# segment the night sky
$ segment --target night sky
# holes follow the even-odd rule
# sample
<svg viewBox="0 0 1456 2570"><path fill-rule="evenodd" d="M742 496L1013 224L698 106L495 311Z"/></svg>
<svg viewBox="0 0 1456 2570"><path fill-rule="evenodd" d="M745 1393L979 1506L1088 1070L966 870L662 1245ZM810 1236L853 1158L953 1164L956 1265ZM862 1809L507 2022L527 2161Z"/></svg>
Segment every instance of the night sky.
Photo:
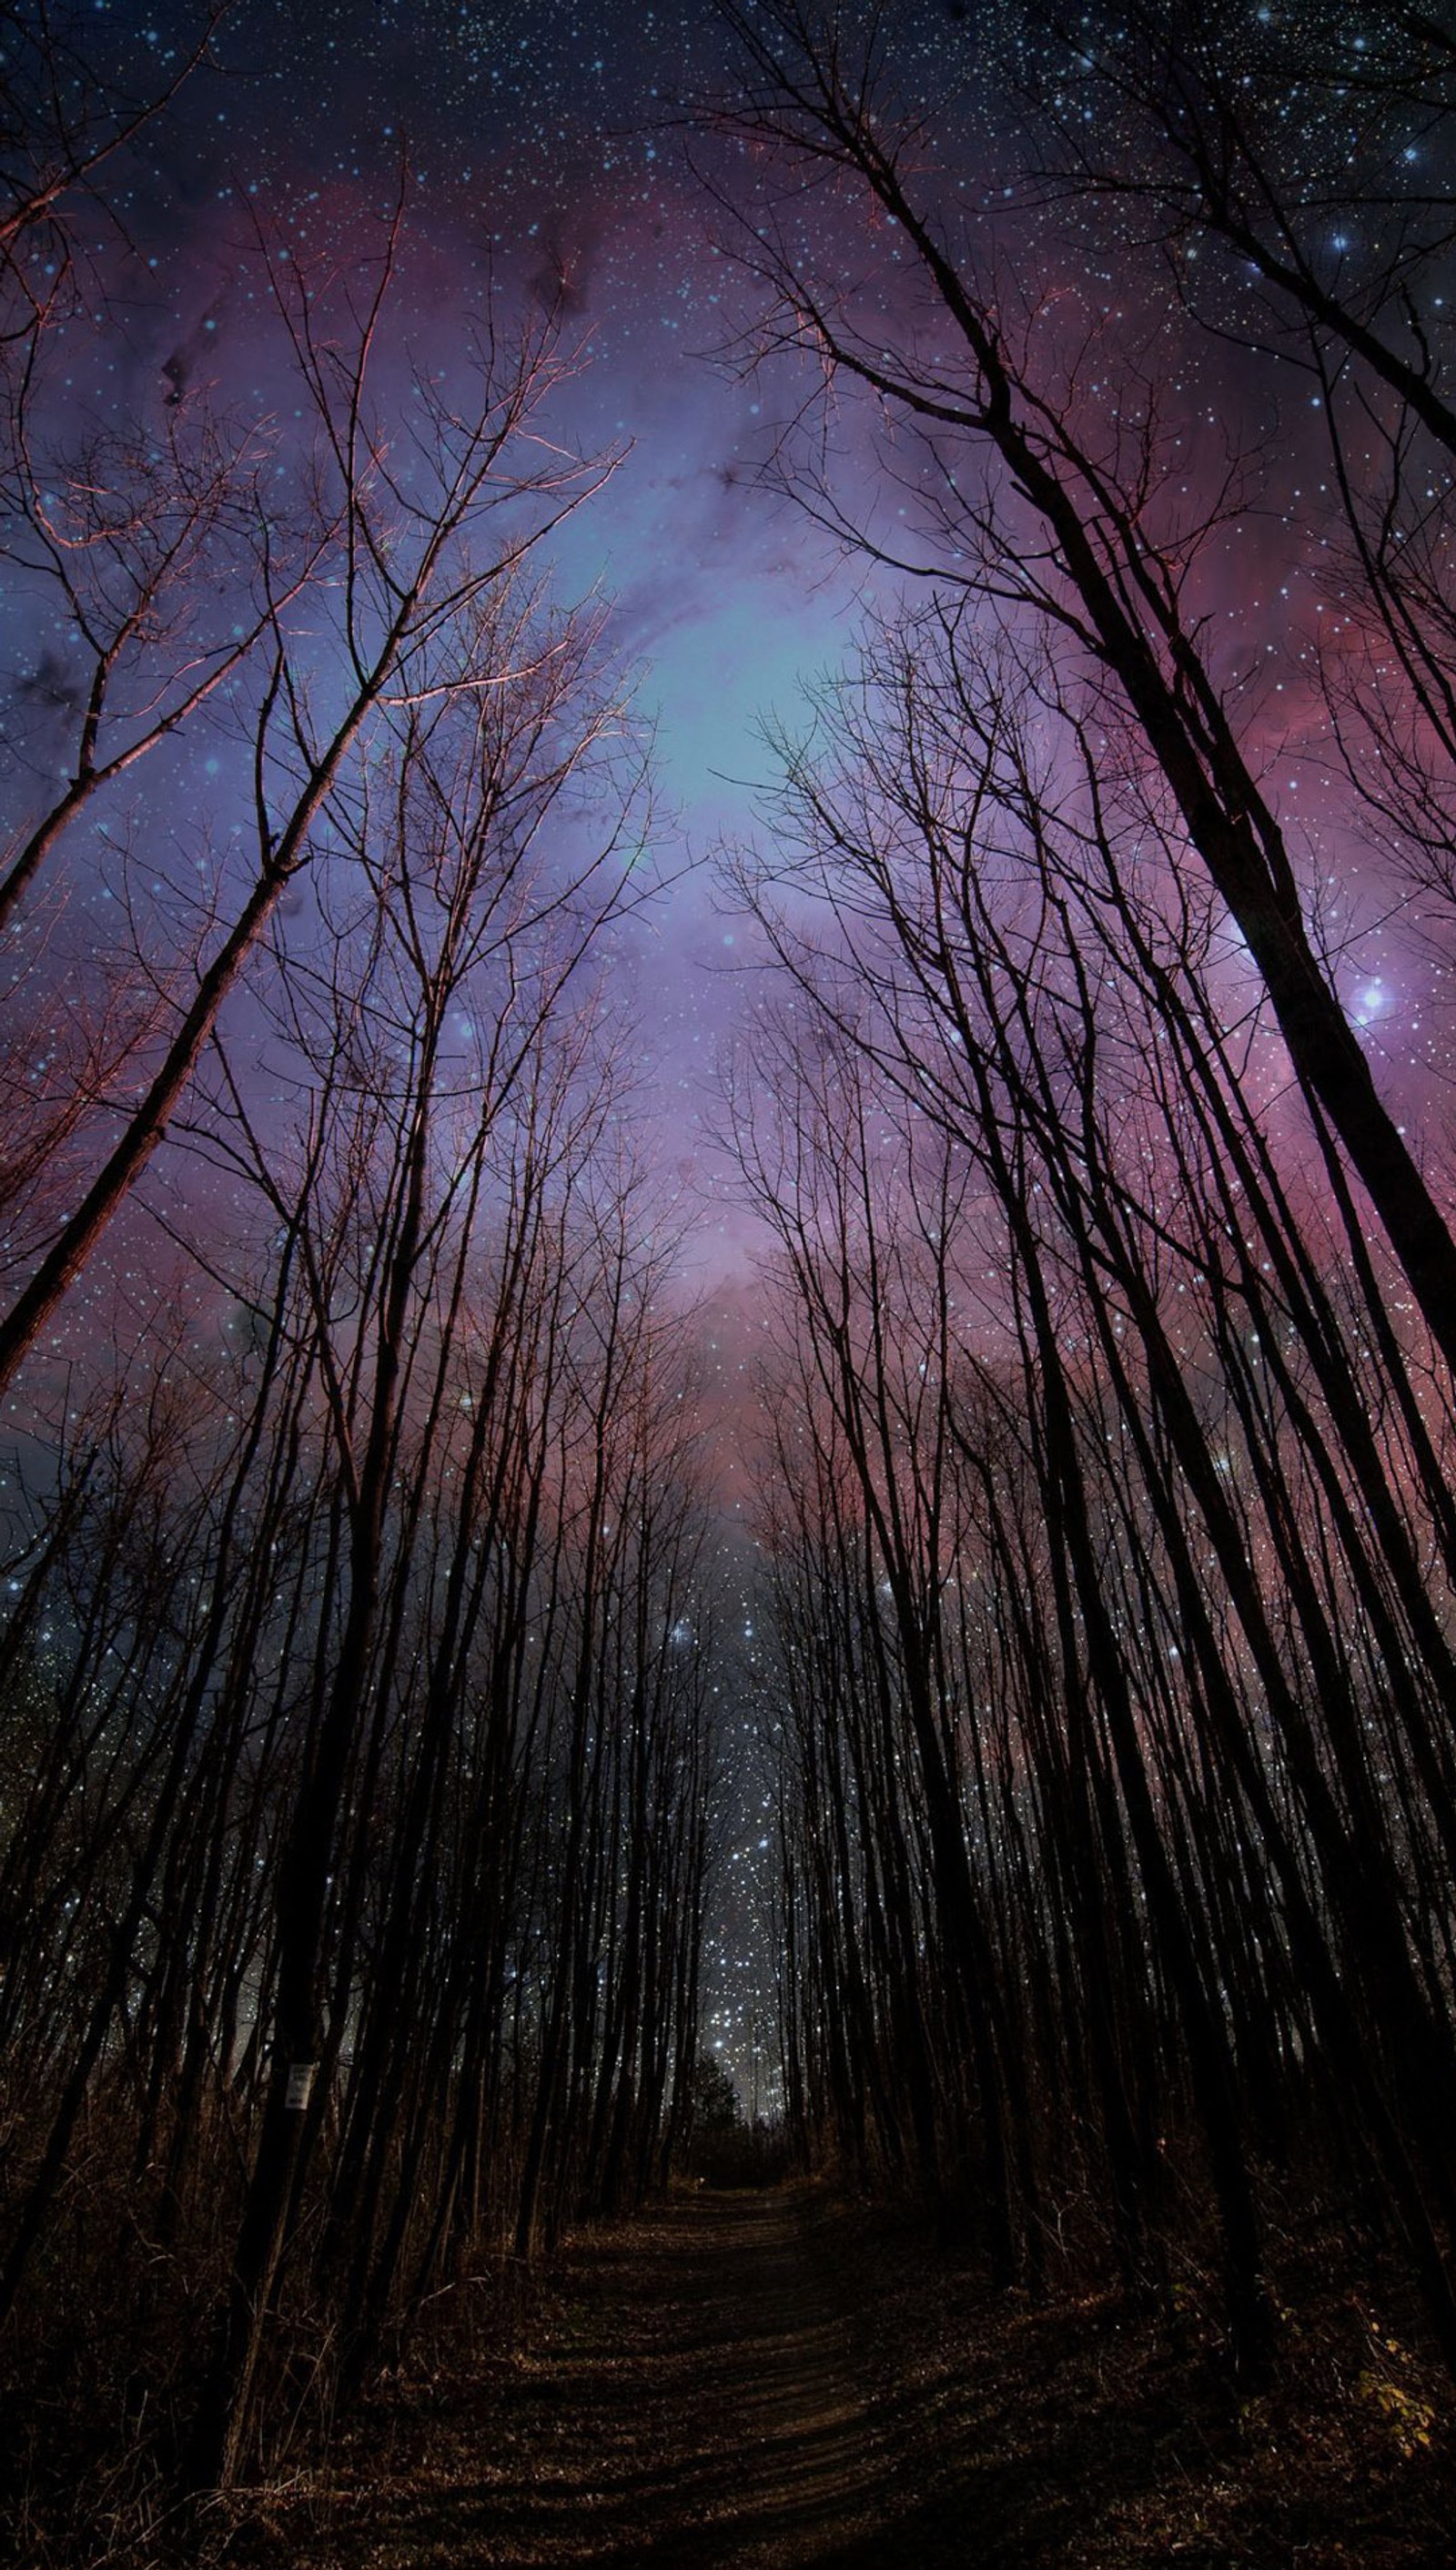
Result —
<svg viewBox="0 0 1456 2570"><path fill-rule="evenodd" d="M704 8L543 5L542 0L333 7L324 0L240 0L217 37L217 57L128 164L116 201L132 246L96 245L98 284L124 265L127 291L99 329L73 324L78 401L105 415L160 416L173 392L203 386L240 416L277 397L274 351L246 282L248 221L347 261L375 227L403 169L411 357L429 365L491 270L506 297L558 306L582 367L551 413L558 433L588 453L621 452L615 477L556 543L553 575L564 597L609 600L611 647L635 673L638 709L656 727L663 893L621 937L616 969L640 1020L656 1146L694 1208L683 1277L711 1297L710 1347L725 1442L761 1319L752 1267L759 1237L714 1141L716 1060L760 990L745 931L714 884L714 847L754 827L753 785L772 770L761 726L802 721L803 687L845 661L865 596L893 592L761 481L785 387L735 370L724 354L746 315L713 208L694 177L685 106L718 78L720 38ZM1251 689L1278 799L1308 869L1324 882L1346 1004L1376 1054L1387 1092L1439 1122L1449 1113L1450 1036L1443 971L1380 858L1347 829L1308 675L1315 617L1332 617L1305 500L1322 473L1318 409L1292 385L1280 407L1267 369L1211 340L1164 391L1187 411L1192 482L1213 472L1244 404L1249 432L1278 446L1254 505L1222 528L1204 568L1215 665ZM1017 148L1015 105L978 85L977 22L961 7L892 10L900 90L935 110L950 181L980 204L1007 197L1002 232L1012 264L1032 251L1056 294L1095 314L1108 346L1146 357L1162 318L1140 255L1122 272L1107 230L1040 224L1002 184ZM48 742L44 668L24 598L13 589L1 629L10 687L9 796L20 809ZM127 64L185 41L196 13L136 3L97 11L98 36ZM105 970L109 889L101 861L94 881L74 874L66 936ZM849 421L845 493L875 506L858 427ZM198 784L214 831L227 835L227 765ZM897 293L882 243L865 259L866 297ZM75 1301L73 1328L116 1280L113 1273ZM725 1460L726 1504L740 1507L740 1474ZM749 1869L755 1842L743 1828L736 1863ZM752 1653L747 1586L738 1641ZM752 1694L743 1662L724 1682Z"/></svg>
<svg viewBox="0 0 1456 2570"><path fill-rule="evenodd" d="M550 578L562 598L610 601L609 649L631 678L636 711L654 733L661 891L643 916L616 935L615 977L642 1031L641 1072L657 1156L691 1219L681 1259L685 1291L706 1295L704 1428L717 1441L729 1632L719 1683L738 1742L708 1993L711 2023L750 2100L769 2096L757 1888L768 1817L756 1760L751 1576L735 1426L761 1323L751 1275L758 1234L716 1143L715 1064L752 990L739 966L744 932L714 885L713 849L752 824L752 785L769 771L760 724L795 707L801 684L844 659L862 577L801 517L752 487L769 439L760 388L717 361L732 321L708 210L684 160L679 111L706 74L702 11L531 6L338 6L240 0L179 103L107 182L126 246L101 223L87 237L97 298L68 327L67 363L87 418L105 428L159 430L180 398L263 419L289 398L282 356L258 292L251 228L344 263L377 247L381 216L405 171L404 294L410 362L449 365L463 317L491 285L509 307L557 303L576 375L551 404L548 426L585 455L622 458L609 484L555 542ZM67 1304L58 1352L83 1359L174 1255L152 1217L196 1238L211 1218L198 1168L167 1153ZM65 633L36 629L31 604L13 583L1 625L11 685L6 766L13 811L22 813L67 733ZM155 885L161 912L192 866L191 830L222 846L245 809L246 773L210 734L182 765L184 823L178 829L177 764L157 758L132 806L164 845ZM104 981L121 889L118 845L104 833L70 850L62 938L68 971ZM139 87L197 34L198 12L163 3L98 11L97 46ZM227 1021L242 1053L254 1039L245 995Z"/></svg>
<svg viewBox="0 0 1456 2570"><path fill-rule="evenodd" d="M685 1265L711 1287L742 1280L750 1256L746 1218L724 1194L723 1169L702 1131L717 1050L742 1002L741 931L722 914L710 866L714 844L750 826L752 783L769 772L759 725L794 706L802 683L844 659L862 577L801 517L752 486L768 442L762 388L716 362L733 323L708 210L683 159L680 107L705 77L703 12L540 7L290 8L243 0L218 38L219 71L200 73L132 176L125 213L155 263L157 294L90 353L103 406L108 377L145 410L175 379L267 406L277 389L244 275L246 214L294 225L314 255L373 241L402 164L407 169L405 272L412 356L450 355L451 317L482 291L488 263L499 293L563 304L562 335L580 370L551 406L550 425L585 454L622 457L608 488L561 533L552 576L564 600L603 596L611 603L610 647L633 676L636 711L654 729L663 894L626 944L669 1163L703 1199ZM172 34L166 12L130 11L130 23Z"/></svg>
<svg viewBox="0 0 1456 2570"><path fill-rule="evenodd" d="M754 826L752 787L773 772L761 726L802 723L804 686L846 662L863 599L891 590L761 482L791 387L734 369L729 352L749 309L721 242L729 236L689 164L706 156L691 111L723 81L723 36L704 9L443 5L354 9L237 0L204 67L113 186L121 215L148 260L149 294L129 259L125 297L99 332L76 331L77 374L98 417L158 413L179 384L244 416L274 403L280 378L247 278L250 218L344 261L372 239L403 168L410 354L428 364L493 273L498 294L557 303L581 370L552 404L551 424L585 454L621 456L610 486L563 531L552 569L562 597L609 600L611 648L634 676L637 711L655 729L664 894L626 944L667 1150L686 1187L705 1191L687 1266L714 1287L747 1279L754 1235L706 1136L720 1046L753 996L741 925L724 916L711 865L716 844ZM1229 671L1253 672L1277 802L1328 885L1348 1007L1412 1105L1447 1071L1440 966L1391 927L1392 887L1367 847L1341 833L1308 679L1320 565L1304 503L1321 476L1319 424L1301 387L1274 394L1242 351L1181 334L1182 377L1162 393L1187 407L1196 491L1223 465L1230 425L1281 447L1252 508L1217 536L1203 571ZM1158 291L1145 256L1119 253L1105 222L1047 230L1016 184L1016 104L986 89L985 21L961 8L907 6L891 12L897 91L932 114L949 186L993 209L1010 271L1051 279L1046 301L1097 312L1115 361L1160 363ZM128 71L196 35L195 10L130 6L96 11L98 31ZM44 755L45 707L24 595L12 584L7 657L17 691L11 735ZM866 516L875 487L851 421L838 488ZM894 265L865 266L867 295L897 296Z"/></svg>

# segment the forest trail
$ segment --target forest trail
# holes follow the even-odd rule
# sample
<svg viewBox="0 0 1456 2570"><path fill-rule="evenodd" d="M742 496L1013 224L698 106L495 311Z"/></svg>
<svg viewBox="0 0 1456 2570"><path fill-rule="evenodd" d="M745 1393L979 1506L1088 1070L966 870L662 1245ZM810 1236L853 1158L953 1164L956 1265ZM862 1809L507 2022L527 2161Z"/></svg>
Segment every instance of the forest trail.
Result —
<svg viewBox="0 0 1456 2570"><path fill-rule="evenodd" d="M238 2570L1450 2570L1456 2452L1444 2425L1425 2447L1398 2432L1416 2391L1433 2429L1443 2393L1382 2340L1408 2407L1394 2419L1371 2392L1369 2326L1338 2285L1306 2293L1288 2380L1258 2401L1231 2396L1213 2322L1187 2311L1182 2348L1109 2287L1045 2302L991 2293L974 2260L947 2258L925 2231L799 2184L758 2192L677 2191L635 2220L577 2234L505 2334L493 2297L481 2346L439 2342L437 2374L424 2355L373 2387L340 2435L329 2466L249 2493L214 2561Z"/></svg>
<svg viewBox="0 0 1456 2570"><path fill-rule="evenodd" d="M677 2195L643 2220L577 2242L561 2299L480 2402L421 2422L415 2450L369 2457L356 2445L325 2529L293 2555L311 2564L368 2562L378 2570L469 2570L469 2565L643 2565L643 2570L866 2570L897 2557L888 2536L889 2477L854 2356L856 2315L836 2275L829 2230L809 2188ZM370 2485L349 2487L359 2469L370 2469Z"/></svg>

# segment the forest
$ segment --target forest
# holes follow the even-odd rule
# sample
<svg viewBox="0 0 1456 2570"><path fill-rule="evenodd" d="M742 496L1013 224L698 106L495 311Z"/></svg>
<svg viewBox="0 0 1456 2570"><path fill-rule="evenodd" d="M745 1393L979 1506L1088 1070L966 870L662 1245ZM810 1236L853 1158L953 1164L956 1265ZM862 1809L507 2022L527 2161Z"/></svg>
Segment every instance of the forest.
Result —
<svg viewBox="0 0 1456 2570"><path fill-rule="evenodd" d="M681 828L607 583L571 584L634 453L580 434L593 348L562 261L544 284L522 239L468 264L405 140L383 145L345 208L298 180L223 190L229 295L168 341L147 316L196 265L202 216L163 215L158 174L226 79L251 0L97 25L61 0L11 0L0 133L0 2505L27 2562L345 2561L1439 2563L1456 2494L1456 33L1402 2L1056 13L721 0L678 96L639 107L699 279L704 357L755 395L742 498L850 569L857 619L838 665L764 707L752 808L714 848ZM944 2492L918 2537L857 2479L864 2447L781 2384L756 2435L820 2454L793 2521L778 2478L673 2518L666 2490L537 2550L506 2513L391 2550L266 2515L417 2386L525 2359L584 2259L594 2294L670 2300L741 2273L743 2343L842 2331L850 2272L891 2311L904 2274L973 2297L972 2334L1106 2325L1183 2363L1244 2457L1303 2369L1364 2422L1350 2461L1370 2514L1342 2528L1332 2478L1304 2519L975 2525ZM708 869L737 958L703 1114L751 1252L751 1355L724 1396L692 1187L675 1178L644 970L684 869ZM731 1950L772 2054L754 2097L717 1992Z"/></svg>

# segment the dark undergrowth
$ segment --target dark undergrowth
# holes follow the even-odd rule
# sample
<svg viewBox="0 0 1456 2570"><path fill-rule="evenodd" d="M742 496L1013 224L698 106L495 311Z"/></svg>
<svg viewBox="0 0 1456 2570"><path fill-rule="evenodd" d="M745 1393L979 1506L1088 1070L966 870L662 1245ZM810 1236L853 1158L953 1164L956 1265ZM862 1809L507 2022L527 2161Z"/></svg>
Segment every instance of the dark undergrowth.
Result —
<svg viewBox="0 0 1456 2570"><path fill-rule="evenodd" d="M189 2509L180 2498L181 2472L213 2321L225 2290L240 2191L220 2164L168 2239L132 2179L115 2131L99 2119L73 2171L0 2346L0 2560L34 2570L152 2570L152 2565L219 2557L237 2516L316 2481L340 2435L339 2353L329 2309L293 2284L284 2289L270 2341L239 2505ZM396 2316L382 2336L363 2404L409 2396L398 2386L466 2377L519 2338L536 2305L535 2271L502 2252L476 2256L411 2314Z"/></svg>
<svg viewBox="0 0 1456 2570"><path fill-rule="evenodd" d="M971 2561L1008 2570L1123 2570L1174 2562L1194 2570L1443 2570L1456 2561L1456 2402L1398 2259L1328 2207L1292 2216L1270 2239L1269 2273L1278 2309L1278 2341L1268 2384L1252 2395L1231 2378L1213 2264L1189 2249L1172 2261L1161 2296L1135 2298L1105 2283L1046 2295L990 2294L979 2266L947 2252L915 2217L863 2206L843 2210L834 2245L857 2306L875 2316L863 2352L895 2470L894 2512L902 2558L930 2570Z"/></svg>
<svg viewBox="0 0 1456 2570"><path fill-rule="evenodd" d="M328 2334L303 2308L288 2312L266 2405L268 2444L247 2457L240 2487L191 2526L176 2504L174 2470L195 2387L196 2346L213 2280L205 2244L165 2251L126 2211L127 2190L92 2173L74 2188L68 2227L8 2345L2 2425L9 2556L32 2570L171 2570L171 2564L413 2566L459 2559L437 2535L467 2501L472 2563L732 2561L730 2427L705 2368L701 2298L714 2294L721 2340L734 2329L734 2201L768 2171L749 2165L693 2181L636 2223L579 2232L547 2266L483 2260L430 2302L384 2351L347 2417L333 2413ZM848 2551L743 2554L857 2570L1138 2570L1172 2562L1199 2570L1443 2570L1456 2563L1456 2406L1394 2253L1334 2200L1272 2224L1269 2265L1280 2321L1273 2375L1256 2395L1237 2389L1228 2366L1212 2256L1186 2245L1152 2297L1130 2297L1092 2267L1080 2284L1068 2270L1045 2297L990 2291L979 2259L947 2248L922 2216L819 2183L788 2191L798 2250L829 2281L872 2463L865 2538ZM701 2484L711 2448L724 2486L711 2546L673 2494ZM652 2492L637 2535L628 2500L600 2501L604 2486Z"/></svg>

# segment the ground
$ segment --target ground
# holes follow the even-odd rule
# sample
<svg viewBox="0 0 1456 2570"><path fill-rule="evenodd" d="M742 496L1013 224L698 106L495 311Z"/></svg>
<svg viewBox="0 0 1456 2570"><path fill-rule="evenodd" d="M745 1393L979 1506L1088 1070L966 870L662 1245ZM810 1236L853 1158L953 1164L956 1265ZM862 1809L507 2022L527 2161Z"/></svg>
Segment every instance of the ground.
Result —
<svg viewBox="0 0 1456 2570"><path fill-rule="evenodd" d="M223 2550L232 2562L275 2570L541 2570L613 2563L653 2570L1097 2570L1177 2564L1180 2570L1445 2570L1456 2561L1456 2444L1449 2387L1366 2292L1313 2294L1309 2320L1287 2312L1278 2390L1239 2400L1194 2295L1176 2337L1108 2292L1044 2303L990 2293L972 2264L945 2258L922 2234L801 2184L753 2192L679 2191L641 2222L581 2235L520 2319L512 2341L385 2379L337 2445L331 2469L239 2496Z"/></svg>

